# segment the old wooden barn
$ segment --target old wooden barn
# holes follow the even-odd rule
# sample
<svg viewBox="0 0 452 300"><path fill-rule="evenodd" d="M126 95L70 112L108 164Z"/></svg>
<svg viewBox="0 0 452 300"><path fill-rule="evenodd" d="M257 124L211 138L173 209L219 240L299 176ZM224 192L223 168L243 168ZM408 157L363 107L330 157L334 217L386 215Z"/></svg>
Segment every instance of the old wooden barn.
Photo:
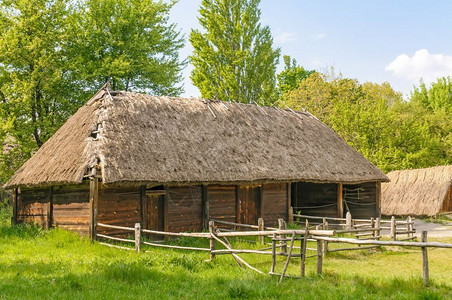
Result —
<svg viewBox="0 0 452 300"><path fill-rule="evenodd" d="M204 228L210 218L242 223L255 224L259 216L264 218L266 224L275 224L278 218L287 219L289 207L293 205L296 212L326 216L342 216L349 209L355 217L379 216L380 182L387 181L387 177L360 154L348 145L333 131L309 113L260 106L200 99L157 97L127 92L117 92L103 88L71 117L16 173L4 187L13 191L14 222L37 222L46 227L57 226L87 234L94 231L96 222L128 226L140 221L143 228L171 231L198 231Z"/></svg>
<svg viewBox="0 0 452 300"><path fill-rule="evenodd" d="M405 216L409 215L424 216L435 216L440 213L448 212L452 212L452 165L441 166L419 169L403 170L393 171L387 174L391 181L382 185L382 213L385 215L392 215Z"/></svg>

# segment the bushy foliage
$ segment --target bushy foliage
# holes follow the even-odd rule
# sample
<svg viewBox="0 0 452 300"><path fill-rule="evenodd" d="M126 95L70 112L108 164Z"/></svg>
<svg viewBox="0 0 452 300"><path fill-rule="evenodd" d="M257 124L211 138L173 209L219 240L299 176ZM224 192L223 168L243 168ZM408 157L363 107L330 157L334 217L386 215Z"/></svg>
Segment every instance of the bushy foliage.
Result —
<svg viewBox="0 0 452 300"><path fill-rule="evenodd" d="M450 101L443 100L445 92L431 91L438 89L437 84L433 84L430 90L421 85L420 91L416 88L411 101L404 101L401 94L394 91L388 83L377 84L373 83L360 84L357 80L338 77L328 80L325 76L319 73L315 73L300 82L298 87L286 93L285 101L281 105L287 105L298 110L306 109L333 129L352 146L385 172L398 169L418 168L452 163L452 140L451 136L452 128L452 116L448 107ZM443 89L447 89L444 84L444 79L437 82Z"/></svg>

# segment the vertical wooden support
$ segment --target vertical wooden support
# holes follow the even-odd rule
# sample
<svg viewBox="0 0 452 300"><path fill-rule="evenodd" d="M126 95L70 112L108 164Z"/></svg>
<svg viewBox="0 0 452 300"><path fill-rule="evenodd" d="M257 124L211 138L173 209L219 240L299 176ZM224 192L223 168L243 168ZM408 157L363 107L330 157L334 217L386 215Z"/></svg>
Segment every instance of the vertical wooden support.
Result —
<svg viewBox="0 0 452 300"><path fill-rule="evenodd" d="M286 228L286 224L284 220L282 219L278 219L278 225L279 230L285 230ZM281 246L281 252L283 253L287 253L287 245L286 241L280 241ZM285 239L286 237L286 235L279 235L280 240L281 239Z"/></svg>
<svg viewBox="0 0 452 300"><path fill-rule="evenodd" d="M207 185L203 185L202 188L202 200L203 218L203 226L205 230L208 230L209 226L209 214L210 216L209 208L209 204L207 194Z"/></svg>
<svg viewBox="0 0 452 300"><path fill-rule="evenodd" d="M342 183L338 183L337 186L337 217L342 218L343 218L343 185Z"/></svg>
<svg viewBox="0 0 452 300"><path fill-rule="evenodd" d="M96 237L97 218L98 216L98 178L94 176L90 179L90 237L93 241Z"/></svg>
<svg viewBox="0 0 452 300"><path fill-rule="evenodd" d="M301 242L301 251L300 249L301 255L301 277L302 279L305 275L305 265L306 259L307 245L307 241L309 233L309 223L307 219L306 221L305 234Z"/></svg>
<svg viewBox="0 0 452 300"><path fill-rule="evenodd" d="M163 217L164 231L168 231L168 212L169 194L169 188L166 184L165 187L165 191L163 207Z"/></svg>
<svg viewBox="0 0 452 300"><path fill-rule="evenodd" d="M290 224L291 223L290 218L291 204L291 183L287 183L286 186L286 200L287 216L287 220ZM292 217L293 219L293 215L292 213Z"/></svg>
<svg viewBox="0 0 452 300"><path fill-rule="evenodd" d="M380 218L376 218L375 225L374 237L375 237L379 240L381 236L381 225Z"/></svg>
<svg viewBox="0 0 452 300"><path fill-rule="evenodd" d="M48 194L49 206L47 218L47 229L48 229L52 228L53 224L53 187L50 187L48 191L49 195Z"/></svg>
<svg viewBox="0 0 452 300"><path fill-rule="evenodd" d="M272 263L270 273L274 273L275 269L276 261L276 233L273 233L272 240Z"/></svg>
<svg viewBox="0 0 452 300"><path fill-rule="evenodd" d="M394 216L392 216L391 219L391 223L390 236L391 240L396 241L396 221Z"/></svg>
<svg viewBox="0 0 452 300"><path fill-rule="evenodd" d="M211 252L215 250L215 239L212 237L210 239L210 260L214 260L215 258L215 254ZM214 221L209 221L209 232L212 236L215 232L214 229Z"/></svg>
<svg viewBox="0 0 452 300"><path fill-rule="evenodd" d="M292 206L289 207L289 211L288 220L289 224L293 224L294 223L293 208Z"/></svg>
<svg viewBox="0 0 452 300"><path fill-rule="evenodd" d="M378 217L381 218L381 182L377 181L379 182L376 182L376 212Z"/></svg>
<svg viewBox="0 0 452 300"><path fill-rule="evenodd" d="M263 231L265 230L264 225L264 220L263 218L259 218L258 221L258 231ZM265 237L263 236L259 236L259 242L262 244L264 244Z"/></svg>
<svg viewBox="0 0 452 300"><path fill-rule="evenodd" d="M135 223L135 250L138 254L140 252L141 244L141 224L139 223Z"/></svg>
<svg viewBox="0 0 452 300"><path fill-rule="evenodd" d="M423 278L424 286L429 286L429 271L428 260L427 247L420 247L422 248L423 268ZM422 231L421 242L426 243L427 241L427 231Z"/></svg>
<svg viewBox="0 0 452 300"><path fill-rule="evenodd" d="M408 216L407 221L407 229L408 233L407 237L410 238L412 238L413 237L413 233L411 232L413 229L412 219L411 216Z"/></svg>
<svg viewBox="0 0 452 300"><path fill-rule="evenodd" d="M323 254L322 251L322 242L321 240L317 240L317 273L318 275L322 274Z"/></svg>
<svg viewBox="0 0 452 300"><path fill-rule="evenodd" d="M148 223L148 203L146 193L146 187L145 185L140 187L140 199L141 219L141 224L142 228L147 229Z"/></svg>
<svg viewBox="0 0 452 300"><path fill-rule="evenodd" d="M347 212L346 215L346 228L347 230L352 229L352 217L350 212Z"/></svg>
<svg viewBox="0 0 452 300"><path fill-rule="evenodd" d="M258 217L264 219L264 186L262 183L259 188L259 204Z"/></svg>
<svg viewBox="0 0 452 300"><path fill-rule="evenodd" d="M13 209L13 213L11 223L14 225L18 224L17 223L18 201L18 190L19 189L15 188L12 193L11 196L12 205Z"/></svg>
<svg viewBox="0 0 452 300"><path fill-rule="evenodd" d="M326 255L328 252L328 241L323 241L324 247L324 249L323 251ZM323 230L328 230L328 222L324 217L323 226Z"/></svg>
<svg viewBox="0 0 452 300"><path fill-rule="evenodd" d="M236 219L235 223L242 223L240 222L241 210L241 205L239 195L239 187L237 184L235 187L236 206Z"/></svg>

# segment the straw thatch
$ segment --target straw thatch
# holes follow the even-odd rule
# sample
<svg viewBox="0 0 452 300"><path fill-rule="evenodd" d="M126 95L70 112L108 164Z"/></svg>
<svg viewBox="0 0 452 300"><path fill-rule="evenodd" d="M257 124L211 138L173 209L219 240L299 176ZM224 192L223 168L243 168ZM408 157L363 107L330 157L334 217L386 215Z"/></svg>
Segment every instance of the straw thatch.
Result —
<svg viewBox="0 0 452 300"><path fill-rule="evenodd" d="M449 196L449 190L452 183L452 165L447 166L441 166L429 168L397 171L390 172L388 176L391 182L382 184L381 212L385 215L418 215L433 216L441 212Z"/></svg>
<svg viewBox="0 0 452 300"><path fill-rule="evenodd" d="M308 113L260 106L189 98L157 97L127 92L110 92L101 90L97 95L73 115L6 184L6 188L80 182L97 160L101 169L103 183L220 183L284 182L291 181L334 182L348 183L374 181L387 181L387 177L360 154L347 144L333 131ZM97 127L97 123L102 125L96 138L90 136Z"/></svg>

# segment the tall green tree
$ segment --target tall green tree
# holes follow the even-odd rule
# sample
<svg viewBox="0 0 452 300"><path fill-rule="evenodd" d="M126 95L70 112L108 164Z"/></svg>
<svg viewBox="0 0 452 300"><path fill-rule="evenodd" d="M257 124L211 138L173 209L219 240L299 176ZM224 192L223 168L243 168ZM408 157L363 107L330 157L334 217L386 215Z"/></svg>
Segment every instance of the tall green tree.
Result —
<svg viewBox="0 0 452 300"><path fill-rule="evenodd" d="M176 95L182 90L179 84L181 77L180 72L185 63L178 58L178 51L183 45L182 39L174 24L168 22L169 10L175 2L168 4L161 1L143 0L2 0L0 4L0 183L4 181L38 148L98 89L109 79L114 89L146 91L156 94Z"/></svg>
<svg viewBox="0 0 452 300"><path fill-rule="evenodd" d="M277 82L278 80L277 88L277 92L279 97L283 98L286 93L297 88L301 82L301 81L305 79L316 71L310 70L305 70L302 66L298 65L295 59L291 59L291 57L285 54L283 57L285 65L283 70L277 76Z"/></svg>
<svg viewBox="0 0 452 300"><path fill-rule="evenodd" d="M176 29L176 25L168 22L169 11L176 1L166 3L162 1L146 0L84 0L78 4L70 21L70 42L67 47L74 64L73 68L75 77L83 79L88 89L96 89L109 79L113 89L143 91L159 95L177 95L182 92L181 81L181 69L185 66L185 62L179 59L179 51L184 45L180 32Z"/></svg>
<svg viewBox="0 0 452 300"><path fill-rule="evenodd" d="M199 88L203 97L210 98L215 98L226 101L234 101L246 103L254 102L263 104L272 102L275 90L275 78L276 66L279 60L280 50L273 48L273 41L269 27L260 25L260 17L259 0L203 0L201 5L199 21L204 30L192 30L189 39L194 49L193 53L190 58L194 68L191 74L192 83Z"/></svg>
<svg viewBox="0 0 452 300"><path fill-rule="evenodd" d="M13 143L14 148L7 151L0 151L0 160L5 176L9 174L30 155L32 151L41 146L49 137L81 103L77 97L78 93L69 79L65 56L62 49L65 38L65 32L64 19L67 15L68 0L15 0L0 2L0 133L0 145L6 146Z"/></svg>

